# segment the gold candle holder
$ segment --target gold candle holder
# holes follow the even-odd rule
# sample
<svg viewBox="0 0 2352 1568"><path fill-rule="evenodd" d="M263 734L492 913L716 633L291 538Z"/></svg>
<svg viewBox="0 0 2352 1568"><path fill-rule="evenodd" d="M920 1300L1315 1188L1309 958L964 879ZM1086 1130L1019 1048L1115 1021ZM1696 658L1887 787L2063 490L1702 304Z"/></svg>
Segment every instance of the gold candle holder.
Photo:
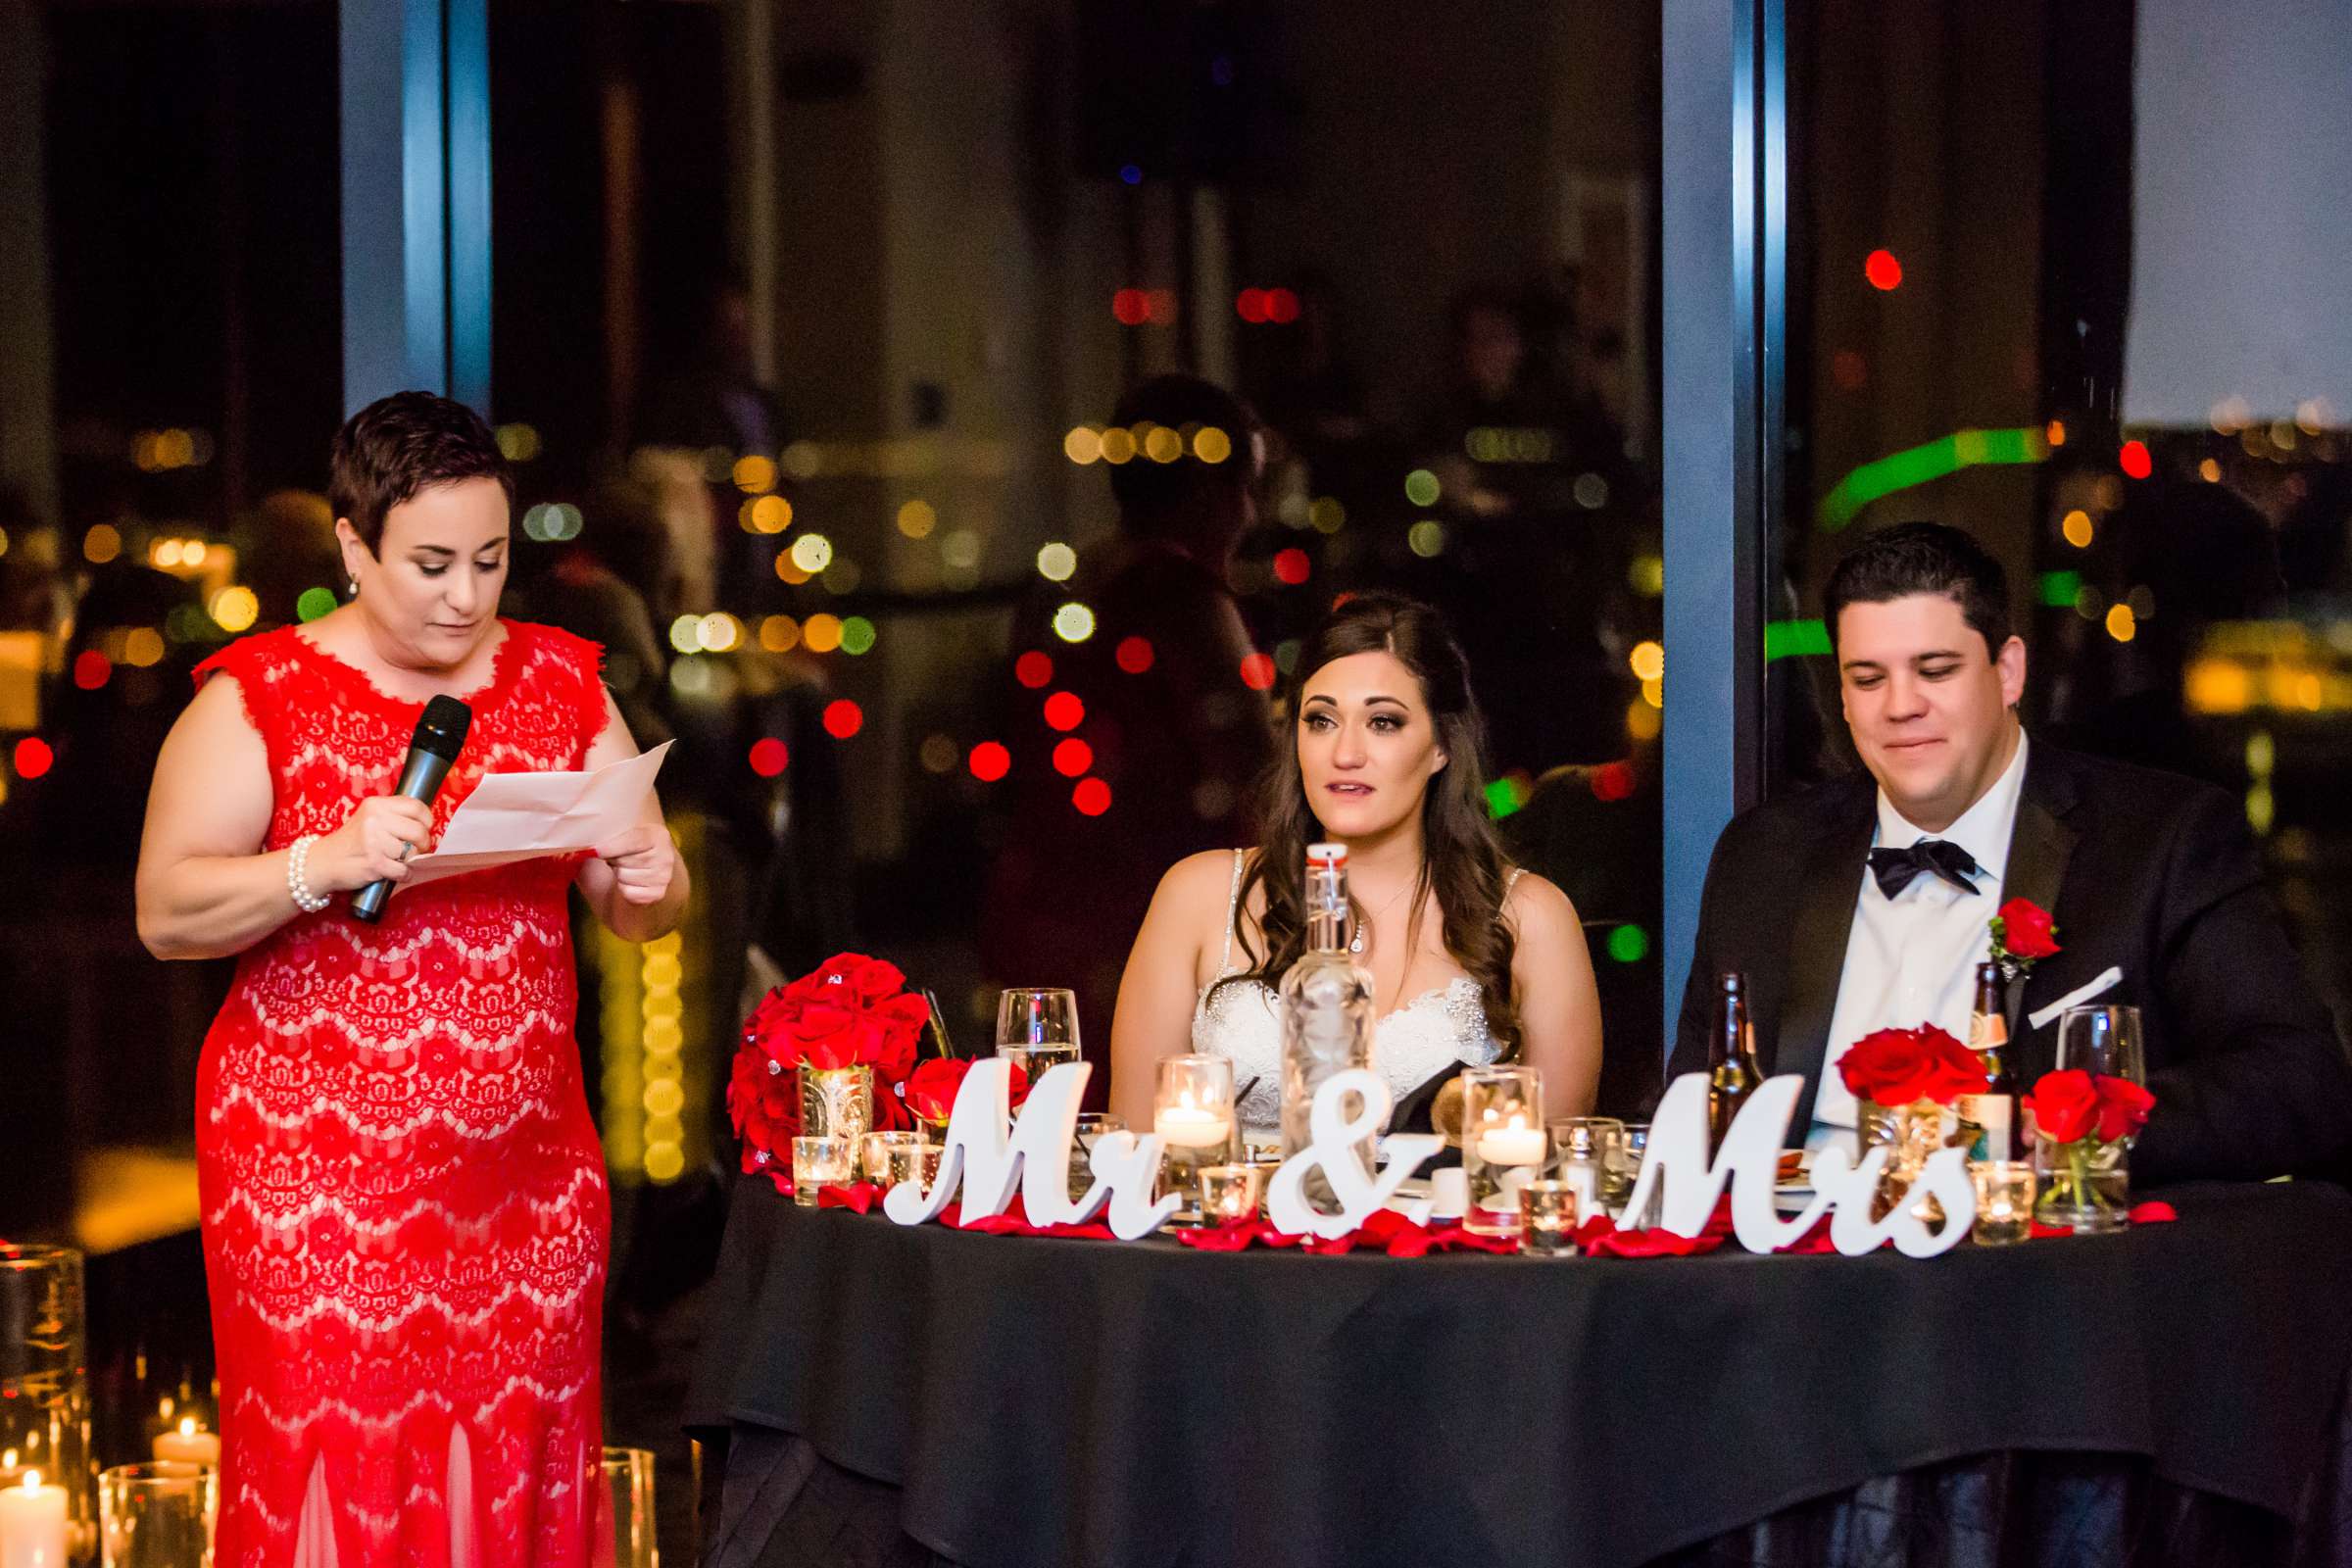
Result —
<svg viewBox="0 0 2352 1568"><path fill-rule="evenodd" d="M859 1141L858 1174L865 1182L886 1183L891 1169L891 1154L894 1150L918 1146L925 1141L921 1134L908 1131L885 1131L865 1134Z"/></svg>
<svg viewBox="0 0 2352 1568"><path fill-rule="evenodd" d="M1537 1256L1566 1256L1575 1252L1575 1231L1581 1219L1579 1185L1562 1179L1531 1180L1519 1188L1522 1252Z"/></svg>
<svg viewBox="0 0 2352 1568"><path fill-rule="evenodd" d="M1202 1166L1199 1171L1199 1199L1203 1222L1212 1225L1241 1222L1256 1218L1262 1205L1265 1178L1262 1166L1247 1163Z"/></svg>
<svg viewBox="0 0 2352 1568"><path fill-rule="evenodd" d="M942 1151L941 1146L916 1140L908 1143L892 1145L885 1151L885 1162L881 1176L868 1179L876 1180L887 1190L908 1182L914 1183L920 1191L927 1193L936 1180Z"/></svg>
<svg viewBox="0 0 2352 1568"><path fill-rule="evenodd" d="M1975 1187L1977 1211L1971 1234L1980 1246L2006 1246L2030 1240L2036 1186L2034 1168L2029 1161L1984 1161L1972 1164L1969 1170Z"/></svg>

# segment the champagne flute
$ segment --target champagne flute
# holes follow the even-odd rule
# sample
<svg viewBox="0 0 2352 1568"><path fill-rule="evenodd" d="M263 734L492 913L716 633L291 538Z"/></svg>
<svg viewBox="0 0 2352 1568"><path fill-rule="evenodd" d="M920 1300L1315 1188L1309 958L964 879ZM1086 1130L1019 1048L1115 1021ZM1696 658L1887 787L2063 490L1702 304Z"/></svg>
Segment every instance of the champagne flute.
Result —
<svg viewBox="0 0 2352 1568"><path fill-rule="evenodd" d="M1017 988L1004 990L1000 997L996 1037L996 1054L1022 1067L1031 1087L1052 1067L1081 1060L1081 1041L1074 992L1058 988Z"/></svg>

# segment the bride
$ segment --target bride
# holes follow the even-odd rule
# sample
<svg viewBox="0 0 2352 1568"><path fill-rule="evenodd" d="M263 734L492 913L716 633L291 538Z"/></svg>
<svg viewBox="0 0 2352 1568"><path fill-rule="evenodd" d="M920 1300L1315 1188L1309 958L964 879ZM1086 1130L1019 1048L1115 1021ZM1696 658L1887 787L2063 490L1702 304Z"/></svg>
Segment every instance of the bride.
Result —
<svg viewBox="0 0 2352 1568"><path fill-rule="evenodd" d="M1304 949L1303 871L1307 844L1332 839L1348 846L1353 956L1372 976L1379 1015L1372 1059L1398 1101L1453 1066L1519 1058L1541 1069L1547 1116L1589 1113L1600 1068L1601 1029L1593 972L1577 914L1566 894L1543 877L1508 867L1486 811L1480 720L1460 649L1434 610L1402 597L1363 594L1338 606L1303 646L1289 708L1296 744L1280 747L1261 801L1256 849L1205 852L1180 860L1161 879L1127 962L1117 1000L1111 1044L1111 1109L1138 1131L1151 1127L1156 1060L1190 1051L1231 1056L1245 1132L1268 1133L1278 1125L1281 1074L1275 986Z"/></svg>

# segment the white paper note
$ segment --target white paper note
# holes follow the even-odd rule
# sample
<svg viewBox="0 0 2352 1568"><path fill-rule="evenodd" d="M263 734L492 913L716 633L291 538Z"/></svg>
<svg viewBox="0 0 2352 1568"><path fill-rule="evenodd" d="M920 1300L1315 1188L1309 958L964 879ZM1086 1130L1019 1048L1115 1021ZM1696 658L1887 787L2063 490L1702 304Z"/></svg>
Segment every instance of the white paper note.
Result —
<svg viewBox="0 0 2352 1568"><path fill-rule="evenodd" d="M414 858L402 888L413 888L450 876L549 855L593 848L638 820L670 743L665 742L651 751L592 771L495 773L485 776L454 814L433 851Z"/></svg>

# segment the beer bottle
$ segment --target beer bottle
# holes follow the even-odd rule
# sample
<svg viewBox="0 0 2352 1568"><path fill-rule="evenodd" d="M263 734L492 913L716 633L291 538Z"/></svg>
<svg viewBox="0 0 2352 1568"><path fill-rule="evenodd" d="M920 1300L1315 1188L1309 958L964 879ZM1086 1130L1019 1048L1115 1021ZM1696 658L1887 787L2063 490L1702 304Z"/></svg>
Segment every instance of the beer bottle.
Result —
<svg viewBox="0 0 2352 1568"><path fill-rule="evenodd" d="M2007 1160L2017 1158L2021 1093L2010 1061L1999 965L1987 960L1977 965L1969 1046L1979 1054L1989 1080L1986 1090L1959 1107L1961 1115L1981 1130L1971 1157L1975 1159Z"/></svg>
<svg viewBox="0 0 2352 1568"><path fill-rule="evenodd" d="M1719 1148L1742 1105L1761 1085L1765 1077L1754 1054L1752 1030L1746 1009L1744 978L1736 971L1720 976L1718 1006L1714 1030L1709 1043L1709 1070L1708 1109L1710 1153Z"/></svg>

